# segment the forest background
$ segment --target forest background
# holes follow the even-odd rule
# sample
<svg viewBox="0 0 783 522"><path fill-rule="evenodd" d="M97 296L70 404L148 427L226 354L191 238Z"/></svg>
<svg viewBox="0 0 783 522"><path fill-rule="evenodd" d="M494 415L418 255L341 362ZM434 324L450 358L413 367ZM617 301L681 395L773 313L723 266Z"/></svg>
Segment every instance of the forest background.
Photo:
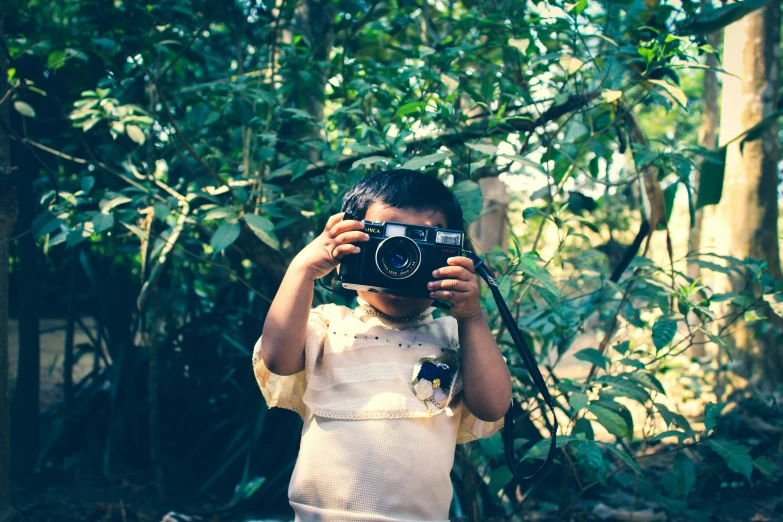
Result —
<svg viewBox="0 0 783 522"><path fill-rule="evenodd" d="M398 165L444 179L463 205L473 243L493 270L556 398L560 432L554 467L536 484L516 485L505 465L499 436L458 447L451 520L778 520L782 518L783 426L783 283L779 251L781 56L781 0L719 2L684 0L541 0L149 0L4 0L0 17L0 404L0 520L158 520L173 509L210 520L290 519L286 491L297 450L300 421L292 412L267 410L253 377L249 356L287 263L322 227L356 179ZM526 470L541 462L549 422L486 287L483 306L514 376L517 452ZM317 289L317 300L350 303L350 297Z"/></svg>

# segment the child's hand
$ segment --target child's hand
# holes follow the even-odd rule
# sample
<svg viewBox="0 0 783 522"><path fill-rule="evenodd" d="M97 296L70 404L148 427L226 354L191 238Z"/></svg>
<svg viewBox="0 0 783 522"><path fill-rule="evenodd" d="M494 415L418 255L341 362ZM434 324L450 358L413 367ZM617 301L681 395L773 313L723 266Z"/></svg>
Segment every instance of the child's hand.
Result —
<svg viewBox="0 0 783 522"><path fill-rule="evenodd" d="M433 272L433 276L447 278L428 283L431 297L443 299L452 303L450 314L458 320L467 320L481 317L479 298L479 282L474 270L474 264L469 258L462 256L457 256L448 259L448 265Z"/></svg>
<svg viewBox="0 0 783 522"><path fill-rule="evenodd" d="M358 253L361 248L351 243L363 242L369 240L369 235L363 232L364 226L361 221L349 220L342 221L343 213L338 213L329 218L323 231L318 237L304 248L292 261L292 266L305 270L308 276L315 279L325 276L339 264L341 259L346 255Z"/></svg>

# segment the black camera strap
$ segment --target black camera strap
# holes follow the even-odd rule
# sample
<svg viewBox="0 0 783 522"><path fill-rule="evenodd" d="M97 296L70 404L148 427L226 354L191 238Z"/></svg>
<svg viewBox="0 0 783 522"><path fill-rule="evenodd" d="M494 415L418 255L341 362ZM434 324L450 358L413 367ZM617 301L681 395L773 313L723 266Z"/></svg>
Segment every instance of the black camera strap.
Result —
<svg viewBox="0 0 783 522"><path fill-rule="evenodd" d="M511 406L505 416L505 425L502 434L506 463L514 478L520 482L528 482L540 476L552 462L554 451L556 447L557 419L555 414L554 403L532 353L518 328L514 317L503 299L498 287L498 282L493 276L486 264L475 253L465 250L462 254L473 261L475 270L487 283L492 293L503 321L538 391L543 398L552 414L551 437L548 451L545 461L542 466L531 475L523 477L517 468L517 462L514 449L514 425L513 427L515 404L512 396Z"/></svg>

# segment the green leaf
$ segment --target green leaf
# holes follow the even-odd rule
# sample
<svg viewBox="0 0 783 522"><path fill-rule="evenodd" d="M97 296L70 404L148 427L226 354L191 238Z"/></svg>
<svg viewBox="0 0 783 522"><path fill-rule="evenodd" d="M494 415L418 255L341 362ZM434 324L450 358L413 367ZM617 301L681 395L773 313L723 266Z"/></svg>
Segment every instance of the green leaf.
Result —
<svg viewBox="0 0 783 522"><path fill-rule="evenodd" d="M104 213L108 213L108 211L118 206L131 201L131 199L123 195L118 194L111 192L107 192L104 197L99 204L100 210Z"/></svg>
<svg viewBox="0 0 783 522"><path fill-rule="evenodd" d="M605 370L608 366L610 362L600 351L594 348L585 348L574 354L574 357L579 360L585 361L593 364Z"/></svg>
<svg viewBox="0 0 783 522"><path fill-rule="evenodd" d="M498 154L498 156L510 159L521 164L525 166L533 169L544 174L548 174L542 165L523 156L510 154Z"/></svg>
<svg viewBox="0 0 783 522"><path fill-rule="evenodd" d="M449 152L439 152L433 154L411 158L402 165L401 168L406 169L416 170L420 168L442 160L453 155Z"/></svg>
<svg viewBox="0 0 783 522"><path fill-rule="evenodd" d="M648 77L647 81L662 88L663 89L674 98L675 101L684 108L687 108L687 98L685 94L682 89L678 86L669 83L662 80L650 79Z"/></svg>
<svg viewBox="0 0 783 522"><path fill-rule="evenodd" d="M677 322L669 320L659 320L652 326L652 339L657 351L661 349L672 342L677 332Z"/></svg>
<svg viewBox="0 0 783 522"><path fill-rule="evenodd" d="M501 276L498 280L498 289L500 293L504 299L508 300L511 291L512 285L511 279L507 276Z"/></svg>
<svg viewBox="0 0 783 522"><path fill-rule="evenodd" d="M584 441L579 443L577 450L574 455L578 465L582 468L588 479L594 480L600 483L605 482L607 474L607 469L605 460L598 444L593 441Z"/></svg>
<svg viewBox="0 0 783 522"><path fill-rule="evenodd" d="M304 159L300 159L295 161L290 164L291 172L291 181L295 180L307 172L308 161Z"/></svg>
<svg viewBox="0 0 783 522"><path fill-rule="evenodd" d="M749 310L744 313L744 320L748 323L763 320L768 318L760 314L759 314L758 310Z"/></svg>
<svg viewBox="0 0 783 522"><path fill-rule="evenodd" d="M569 404L573 409L575 414L584 408L588 406L588 398L587 394L577 392L572 394L569 398Z"/></svg>
<svg viewBox="0 0 783 522"><path fill-rule="evenodd" d="M524 221L526 221L531 218L537 215L544 216L542 217L547 217L547 214L540 209L536 207L528 207L523 210L522 216Z"/></svg>
<svg viewBox="0 0 783 522"><path fill-rule="evenodd" d="M703 7L698 16L689 23L682 29L681 34L704 35L714 32L729 25L745 16L751 12L766 5L768 0L745 0L723 5L717 8L707 7Z"/></svg>
<svg viewBox="0 0 783 522"><path fill-rule="evenodd" d="M749 453L750 448L742 444L723 439L716 439L712 438L705 441L705 444L723 458L729 469L743 475L750 481L753 468L753 462Z"/></svg>
<svg viewBox="0 0 783 522"><path fill-rule="evenodd" d="M728 356L730 361L733 362L733 358L730 351L729 346L723 338L717 336L710 331L700 326L696 328L698 330L706 335L711 342L715 343L718 347L723 348L726 352Z"/></svg>
<svg viewBox="0 0 783 522"><path fill-rule="evenodd" d="M708 403L705 408L704 421L705 429L708 434L710 432L717 427L718 420L722 411L726 407L727 403Z"/></svg>
<svg viewBox="0 0 783 522"><path fill-rule="evenodd" d="M637 475L642 475L642 471L639 465L633 458L633 457L623 450L610 443L598 443L611 451L616 455Z"/></svg>
<svg viewBox="0 0 783 522"><path fill-rule="evenodd" d="M115 217L111 214L96 213L91 220L97 231L103 232L112 228L115 222Z"/></svg>
<svg viewBox="0 0 783 522"><path fill-rule="evenodd" d="M484 201L480 186L476 183L469 180L458 183L453 187L452 191L462 208L465 226L479 217L483 209Z"/></svg>
<svg viewBox="0 0 783 522"><path fill-rule="evenodd" d="M542 459L546 457L551 442L549 438L538 441L529 449L521 460L534 459ZM559 435L556 440L556 448L560 448L569 443L580 439L576 438L578 437L566 435Z"/></svg>
<svg viewBox="0 0 783 522"><path fill-rule="evenodd" d="M783 109L764 117L759 123L758 123L744 132L741 136L743 136L739 144L740 153L744 153L744 145L748 142L757 140L764 136L764 135L772 124L777 124L777 120L783 115Z"/></svg>
<svg viewBox="0 0 783 522"><path fill-rule="evenodd" d="M673 430L667 430L647 439L648 442L656 442L663 439L670 437L677 437L679 443L690 436L687 432L683 431Z"/></svg>
<svg viewBox="0 0 783 522"><path fill-rule="evenodd" d="M63 222L62 220L56 217L49 210L37 215L32 221L30 230L36 239L55 231L59 229Z"/></svg>
<svg viewBox="0 0 783 522"><path fill-rule="evenodd" d="M235 222L224 222L215 232L210 240L210 244L216 254L222 251L233 243L238 237L240 233L240 226L238 222L234 221Z"/></svg>
<svg viewBox="0 0 783 522"><path fill-rule="evenodd" d="M15 110L24 116L32 118L36 118L36 114L34 110L30 105L25 102L21 101L15 101L13 105Z"/></svg>
<svg viewBox="0 0 783 522"><path fill-rule="evenodd" d="M589 411L594 414L598 422L610 433L620 438L628 438L628 428L626 422L620 415L609 409L594 403L589 405Z"/></svg>
<svg viewBox="0 0 783 522"><path fill-rule="evenodd" d="M671 220L671 217L674 205L678 187L679 187L679 181L675 181L675 182L666 187L663 191L665 207L665 213L666 221L668 224Z"/></svg>
<svg viewBox="0 0 783 522"><path fill-rule="evenodd" d="M688 494L695 483L696 479L696 472L695 467L691 459L682 452L680 451L675 455L674 464L674 474L677 480L679 492L683 498L687 498Z"/></svg>
<svg viewBox="0 0 783 522"><path fill-rule="evenodd" d="M95 178L92 176L83 176L80 180L80 185L82 189L85 194L89 194L95 183Z"/></svg>
<svg viewBox="0 0 783 522"><path fill-rule="evenodd" d="M699 186L696 207L697 210L709 205L716 205L721 201L726 159L726 146L714 151L705 156L701 164L701 170Z"/></svg>
<svg viewBox="0 0 783 522"><path fill-rule="evenodd" d="M354 161L350 169L355 169L360 166L368 166L372 165L376 163L383 162L388 164L390 162L390 158L385 157L381 156L371 156Z"/></svg>
<svg viewBox="0 0 783 522"><path fill-rule="evenodd" d="M630 374L630 378L640 383L645 387L649 389L654 390L661 394L666 395L665 391L662 384L660 382L653 374L648 372L641 371Z"/></svg>
<svg viewBox="0 0 783 522"><path fill-rule="evenodd" d="M614 346L614 350L621 354L621 355L625 355L629 349L630 347L630 341L624 341Z"/></svg>
<svg viewBox="0 0 783 522"><path fill-rule="evenodd" d="M156 217L161 221L165 221L171 211L170 207L165 203L158 201L153 204L153 209Z"/></svg>
<svg viewBox="0 0 783 522"><path fill-rule="evenodd" d="M272 248L279 251L279 241L274 231L274 226L270 220L262 216L254 214L243 214L243 218L249 227L259 239Z"/></svg>
<svg viewBox="0 0 783 522"><path fill-rule="evenodd" d="M234 97L232 101L232 107L234 112L238 117L241 125L246 126L250 123L254 115L252 106L249 101L241 97Z"/></svg>
<svg viewBox="0 0 783 522"><path fill-rule="evenodd" d="M513 475L507 466L501 465L489 474L489 486L490 493L493 497L497 497L501 490L513 479Z"/></svg>
<svg viewBox="0 0 783 522"><path fill-rule="evenodd" d="M217 207L210 209L205 213L201 219L203 221L216 220L228 218L234 218L236 214L231 207Z"/></svg>
<svg viewBox="0 0 783 522"><path fill-rule="evenodd" d="M778 469L766 456L762 456L758 458L753 460L753 466L770 479L777 480L779 473Z"/></svg>
<svg viewBox="0 0 783 522"><path fill-rule="evenodd" d="M411 113L416 112L420 109L423 109L428 104L425 102L414 102L403 105L395 112L395 117L400 116L404 116Z"/></svg>
<svg viewBox="0 0 783 522"><path fill-rule="evenodd" d="M129 138L133 141L140 145L143 145L145 141L145 135L143 131L139 127L135 125L125 125L125 131Z"/></svg>
<svg viewBox="0 0 783 522"><path fill-rule="evenodd" d="M465 143L466 146L478 152L483 154L487 154L491 156L495 155L497 153L498 147L494 145L490 144L478 143Z"/></svg>

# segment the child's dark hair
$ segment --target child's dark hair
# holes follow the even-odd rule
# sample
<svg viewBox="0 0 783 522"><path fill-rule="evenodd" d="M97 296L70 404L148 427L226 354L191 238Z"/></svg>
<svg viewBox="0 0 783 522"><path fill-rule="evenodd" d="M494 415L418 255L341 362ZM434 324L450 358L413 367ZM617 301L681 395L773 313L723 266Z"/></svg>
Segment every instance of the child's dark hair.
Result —
<svg viewBox="0 0 783 522"><path fill-rule="evenodd" d="M364 219L367 210L373 202L378 202L397 209L418 211L437 210L443 212L447 219L446 228L457 230L463 230L463 217L462 210L454 194L439 180L416 171L405 169L396 169L377 173L359 181L345 195L342 206L342 211L351 211L357 219Z"/></svg>

